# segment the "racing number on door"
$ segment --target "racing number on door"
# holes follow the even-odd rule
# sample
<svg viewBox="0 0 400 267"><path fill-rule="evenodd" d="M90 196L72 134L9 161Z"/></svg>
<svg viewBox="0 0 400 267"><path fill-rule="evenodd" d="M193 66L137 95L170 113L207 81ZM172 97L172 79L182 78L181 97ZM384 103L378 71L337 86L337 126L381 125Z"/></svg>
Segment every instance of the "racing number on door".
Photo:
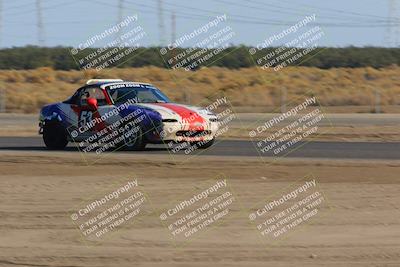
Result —
<svg viewBox="0 0 400 267"><path fill-rule="evenodd" d="M92 120L92 115L93 115L92 111L81 111L79 119L79 127L86 125L86 124Z"/></svg>

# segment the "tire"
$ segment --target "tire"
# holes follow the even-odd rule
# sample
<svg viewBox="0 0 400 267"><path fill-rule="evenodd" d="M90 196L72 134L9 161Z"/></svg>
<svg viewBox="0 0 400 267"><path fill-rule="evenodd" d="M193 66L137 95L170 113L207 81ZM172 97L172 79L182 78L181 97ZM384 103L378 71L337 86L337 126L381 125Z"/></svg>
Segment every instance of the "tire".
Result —
<svg viewBox="0 0 400 267"><path fill-rule="evenodd" d="M68 142L67 138L67 134L64 128L60 123L56 122L52 123L51 122L45 124L43 130L43 140L47 148L51 150L62 150L67 146Z"/></svg>
<svg viewBox="0 0 400 267"><path fill-rule="evenodd" d="M213 138L212 140L205 142L196 142L192 143L192 145L196 145L198 149L205 149L211 147L214 143L215 139Z"/></svg>
<svg viewBox="0 0 400 267"><path fill-rule="evenodd" d="M139 151L144 150L147 144L144 134L143 136L143 131L139 124L137 126L136 131L132 132L132 135L128 136L128 137L123 139L125 140L121 144L120 142L121 149L125 150L134 151ZM134 130L130 126L129 130Z"/></svg>

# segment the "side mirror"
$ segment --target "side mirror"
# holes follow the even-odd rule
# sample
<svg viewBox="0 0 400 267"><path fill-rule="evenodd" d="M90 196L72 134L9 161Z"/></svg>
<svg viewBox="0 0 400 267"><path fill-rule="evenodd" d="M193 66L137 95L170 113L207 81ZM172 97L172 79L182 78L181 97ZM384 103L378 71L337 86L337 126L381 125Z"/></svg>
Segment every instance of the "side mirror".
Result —
<svg viewBox="0 0 400 267"><path fill-rule="evenodd" d="M97 99L93 98L87 98L87 104L88 108L92 111L96 111L98 107Z"/></svg>

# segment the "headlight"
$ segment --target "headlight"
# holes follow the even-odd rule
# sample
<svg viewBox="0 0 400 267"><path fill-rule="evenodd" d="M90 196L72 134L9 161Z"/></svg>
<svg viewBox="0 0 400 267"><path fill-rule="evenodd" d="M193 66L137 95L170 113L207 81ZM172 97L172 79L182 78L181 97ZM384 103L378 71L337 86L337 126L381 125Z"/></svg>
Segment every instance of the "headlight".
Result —
<svg viewBox="0 0 400 267"><path fill-rule="evenodd" d="M205 109L202 109L198 111L199 114L204 115L212 116L216 116L214 113Z"/></svg>

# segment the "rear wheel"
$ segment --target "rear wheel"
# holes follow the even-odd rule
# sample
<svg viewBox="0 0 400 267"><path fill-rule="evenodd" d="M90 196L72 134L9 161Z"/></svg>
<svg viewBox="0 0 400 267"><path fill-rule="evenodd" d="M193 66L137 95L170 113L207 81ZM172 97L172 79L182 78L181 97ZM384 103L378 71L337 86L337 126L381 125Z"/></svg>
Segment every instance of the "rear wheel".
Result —
<svg viewBox="0 0 400 267"><path fill-rule="evenodd" d="M45 144L48 149L55 150L61 150L65 148L67 146L68 142L67 138L67 134L63 126L59 123L47 123L44 125L43 132L43 139Z"/></svg>

